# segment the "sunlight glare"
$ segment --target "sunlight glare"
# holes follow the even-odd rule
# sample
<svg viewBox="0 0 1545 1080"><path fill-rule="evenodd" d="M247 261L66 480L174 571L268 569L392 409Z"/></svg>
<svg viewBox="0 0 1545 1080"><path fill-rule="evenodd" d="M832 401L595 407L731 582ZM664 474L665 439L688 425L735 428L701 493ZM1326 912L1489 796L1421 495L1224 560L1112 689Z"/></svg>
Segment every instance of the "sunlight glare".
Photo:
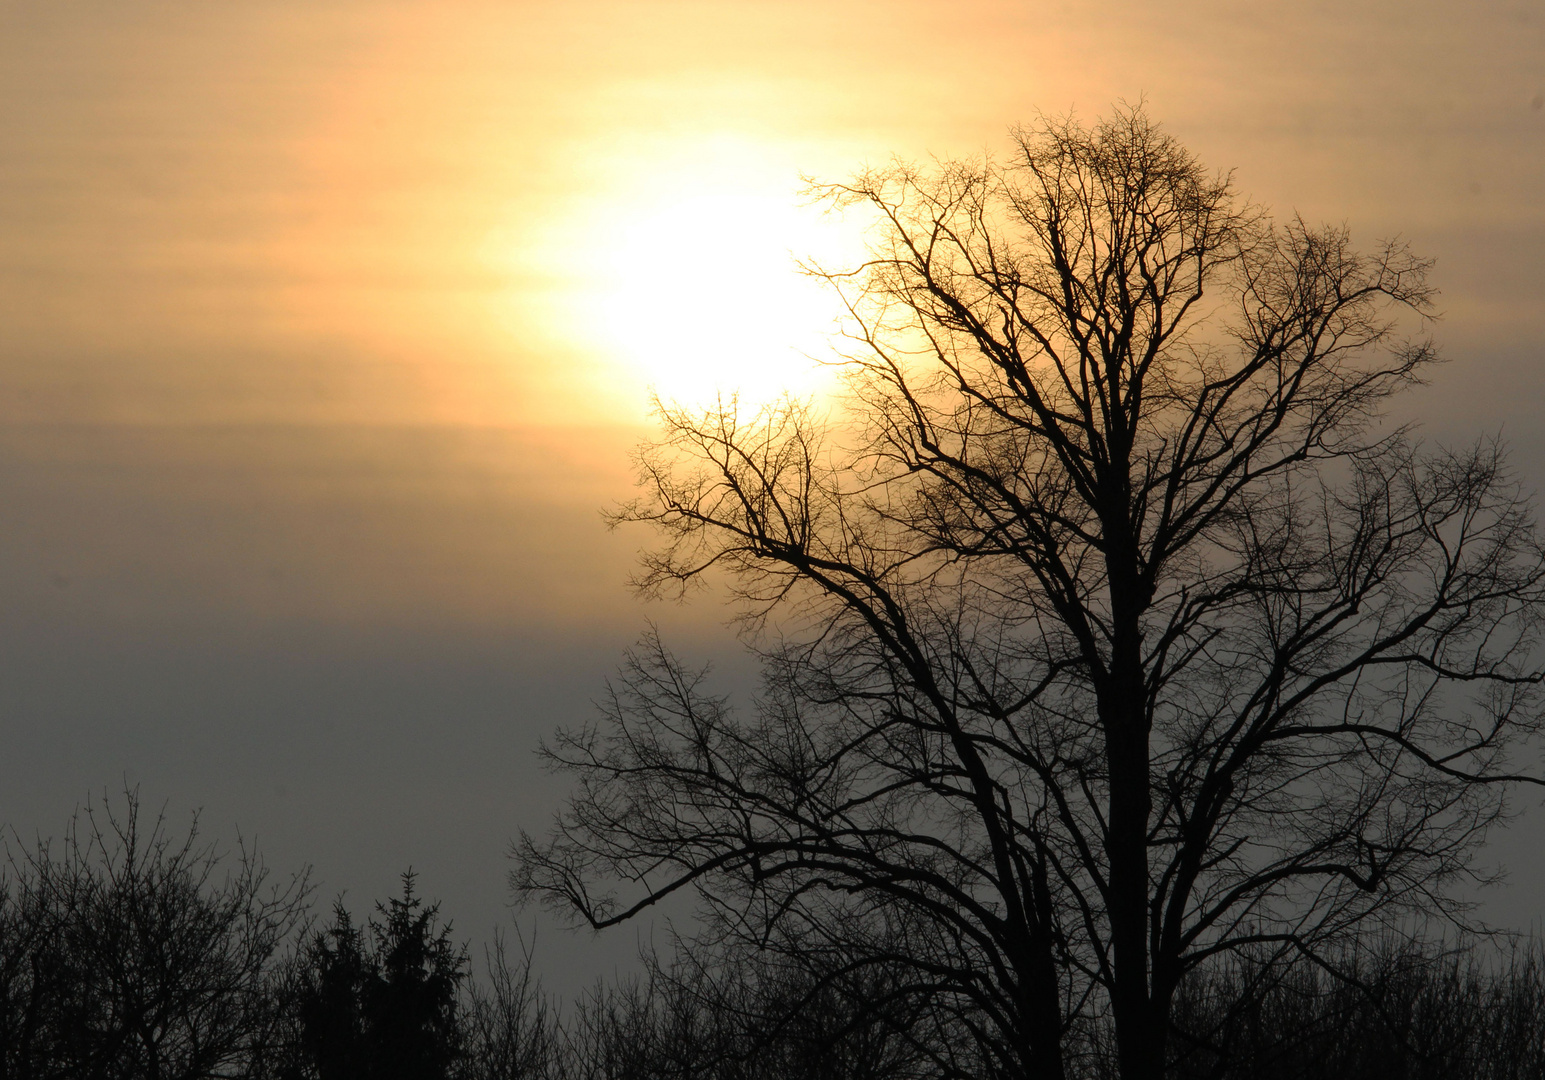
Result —
<svg viewBox="0 0 1545 1080"><path fill-rule="evenodd" d="M567 331L639 398L652 391L664 401L700 406L733 394L745 406L758 407L786 393L801 397L822 392L833 384L830 340L840 323L843 308L828 284L801 273L798 260L848 268L863 258L862 236L848 223L803 203L792 182L784 188L742 167L684 176L679 172L657 175L646 190L612 194L568 234L570 277L564 315Z"/></svg>

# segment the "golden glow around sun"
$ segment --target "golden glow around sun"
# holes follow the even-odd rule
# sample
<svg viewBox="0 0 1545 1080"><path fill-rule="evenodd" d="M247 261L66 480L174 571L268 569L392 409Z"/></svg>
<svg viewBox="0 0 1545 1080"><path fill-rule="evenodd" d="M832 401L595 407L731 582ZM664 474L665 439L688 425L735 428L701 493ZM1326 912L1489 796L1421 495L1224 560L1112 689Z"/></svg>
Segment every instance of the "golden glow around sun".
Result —
<svg viewBox="0 0 1545 1080"><path fill-rule="evenodd" d="M802 201L792 169L772 168L753 144L720 141L699 155L627 170L634 182L584 201L567 223L544 236L541 247L562 259L565 284L554 310L564 335L605 368L608 389L644 402L651 391L667 402L698 405L732 395L753 408L786 393L801 396L818 393L832 382L830 339L842 316L841 304L828 285L801 272L799 260L846 268L864 257L859 230Z"/></svg>

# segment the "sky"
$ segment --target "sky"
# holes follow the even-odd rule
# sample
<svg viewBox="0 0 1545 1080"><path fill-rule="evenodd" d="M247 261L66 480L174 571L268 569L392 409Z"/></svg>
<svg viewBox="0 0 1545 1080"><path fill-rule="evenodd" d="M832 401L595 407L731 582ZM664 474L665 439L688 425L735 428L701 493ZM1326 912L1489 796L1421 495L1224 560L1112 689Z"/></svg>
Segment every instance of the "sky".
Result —
<svg viewBox="0 0 1545 1080"><path fill-rule="evenodd" d="M806 177L840 179L869 164L1004 151L1010 125L1070 111L1090 119L1132 101L1274 215L1346 224L1365 246L1395 234L1435 260L1445 366L1398 407L1439 441L1503 432L1525 485L1545 489L1545 12L1534 2L1293 3L777 0L773 2L286 0L193 4L124 0L0 1L0 821L23 839L60 832L75 805L129 785L179 823L198 807L208 837L253 839L277 872L310 864L323 901L343 892L357 910L390 893L407 865L469 937L508 922L505 849L518 829L542 830L564 789L532 756L541 736L586 717L625 647L654 619L683 653L716 660L729 686L750 676L713 596L681 607L640 602L625 584L646 533L606 530L600 511L631 494L630 451L649 431L651 387L667 395L821 393L833 301L793 271L796 256L838 263L862 249L859 224L824 217L800 195ZM1522 818L1493 848L1513 879L1481 901L1495 923L1529 929L1545 909L1545 870L1533 855L1545 813ZM542 931L556 981L610 964L618 945Z"/></svg>

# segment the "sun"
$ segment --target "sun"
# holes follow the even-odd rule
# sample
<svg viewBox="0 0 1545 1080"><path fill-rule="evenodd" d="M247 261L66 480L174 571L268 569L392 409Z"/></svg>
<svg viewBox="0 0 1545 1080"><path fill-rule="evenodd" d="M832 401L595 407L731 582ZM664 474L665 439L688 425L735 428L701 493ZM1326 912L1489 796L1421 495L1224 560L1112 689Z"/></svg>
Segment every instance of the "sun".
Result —
<svg viewBox="0 0 1545 1080"><path fill-rule="evenodd" d="M557 313L567 336L608 369L611 388L645 402L652 394L667 402L699 406L734 395L743 406L757 407L786 394L803 397L822 392L834 383L830 341L845 311L830 285L801 271L800 261L847 267L862 257L862 236L841 219L825 214L800 198L797 176L770 177L753 155L720 155L716 168L662 169L637 186L621 186L585 206L564 229L549 233L548 245L560 244L568 278Z"/></svg>
<svg viewBox="0 0 1545 1080"><path fill-rule="evenodd" d="M609 247L595 316L597 329L610 353L646 376L661 398L691 401L730 393L759 404L786 391L798 395L817 390L830 371L818 361L841 312L836 298L825 284L799 272L795 253L809 253L824 240L811 216L791 200L763 194L699 193L657 205L625 223Z"/></svg>

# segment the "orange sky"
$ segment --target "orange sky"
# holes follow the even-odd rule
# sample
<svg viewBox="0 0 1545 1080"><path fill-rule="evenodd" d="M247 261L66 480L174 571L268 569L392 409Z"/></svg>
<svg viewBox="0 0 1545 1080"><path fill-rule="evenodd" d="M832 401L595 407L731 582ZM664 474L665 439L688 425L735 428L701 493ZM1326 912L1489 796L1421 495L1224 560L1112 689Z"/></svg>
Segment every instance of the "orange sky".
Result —
<svg viewBox="0 0 1545 1080"><path fill-rule="evenodd" d="M648 386L690 396L714 381L760 394L821 385L795 349L818 350L831 309L789 270L792 254L853 252L853 228L823 221L797 198L801 173L837 178L869 162L989 151L1038 110L1096 116L1118 99L1138 100L1212 166L1236 169L1239 188L1280 213L1348 223L1365 243L1397 231L1438 262L1447 368L1407 407L1439 435L1506 429L1529 482L1545 483L1545 442L1535 434L1545 381L1545 12L1534 2L1224 4L1217 2L771 2L289 0L0 2L0 506L0 639L14 668L46 658L61 674L21 678L0 724L59 727L59 742L34 744L50 769L0 765L16 819L46 827L86 792L134 768L165 795L264 823L303 857L390 879L407 841L349 861L358 836L314 831L327 773L241 765L243 735L213 719L241 686L212 642L267 643L265 685L301 679L284 659L290 634L323 634L310 648L402 667L377 634L462 642L545 641L613 656L647 616L622 585L641 536L605 534L596 511L628 493L627 451L645 429ZM154 651L163 682L205 687L184 701L101 676L100 650ZM580 702L598 689L592 667L565 669L559 649L542 676ZM518 814L488 782L465 797L492 811L486 839L508 838ZM518 754L565 716L518 710L504 741ZM455 716L386 704L396 731L455 729ZM707 637L724 613L706 604L657 614ZM479 883L502 867L481 848L476 871L447 863L447 881ZM195 750L167 757L170 732ZM358 798L386 798L362 775ZM248 709L251 731L276 720ZM359 738L382 738L362 715Z"/></svg>
<svg viewBox="0 0 1545 1080"><path fill-rule="evenodd" d="M815 246L815 213L798 208L798 174L840 176L866 161L999 147L1006 126L1041 109L1099 114L1115 99L1147 95L1152 111L1212 164L1238 168L1241 188L1281 211L1348 221L1364 236L1399 230L1454 263L1440 272L1452 315L1480 315L1493 334L1540 330L1531 265L1516 238L1540 227L1545 34L1533 5L1288 4L1267 14L1215 3L423 3L272 0L263 4L0 4L0 89L5 95L3 246L6 416L143 422L602 423L639 420L644 386L671 374L668 346L637 341L690 332L739 277L757 290L784 276L789 251ZM728 371L822 329L813 303L796 332L769 317L716 349ZM1483 246L1504 254L1505 268L1464 265ZM707 216L711 235L680 236L679 224Z"/></svg>

